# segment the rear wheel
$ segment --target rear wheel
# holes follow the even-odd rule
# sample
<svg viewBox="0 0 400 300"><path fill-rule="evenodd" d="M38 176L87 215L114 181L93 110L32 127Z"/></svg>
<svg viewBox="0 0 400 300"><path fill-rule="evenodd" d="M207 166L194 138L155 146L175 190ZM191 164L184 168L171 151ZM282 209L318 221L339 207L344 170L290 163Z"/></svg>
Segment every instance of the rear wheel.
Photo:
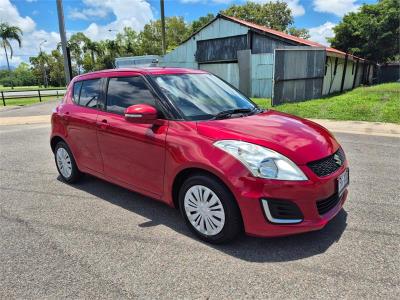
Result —
<svg viewBox="0 0 400 300"><path fill-rule="evenodd" d="M56 144L54 155L55 155L55 160L58 171L63 180L69 183L73 183L78 181L82 174L77 167L77 166L71 151L66 143L61 141Z"/></svg>
<svg viewBox="0 0 400 300"><path fill-rule="evenodd" d="M241 216L235 200L229 190L221 183L210 176L204 175L196 175L187 179L182 186L179 194L180 210L188 226L197 236L206 241L212 243L223 243L234 239L240 232L242 228Z"/></svg>

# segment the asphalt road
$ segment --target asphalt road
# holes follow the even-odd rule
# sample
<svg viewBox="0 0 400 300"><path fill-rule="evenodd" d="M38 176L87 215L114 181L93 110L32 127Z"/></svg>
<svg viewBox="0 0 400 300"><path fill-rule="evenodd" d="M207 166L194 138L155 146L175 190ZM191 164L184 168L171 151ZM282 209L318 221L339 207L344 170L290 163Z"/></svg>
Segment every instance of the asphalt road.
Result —
<svg viewBox="0 0 400 300"><path fill-rule="evenodd" d="M0 118L15 117L35 116L46 115L51 115L53 110L61 100L51 100L49 101L41 102L33 104L26 106L11 106L1 107L0 112Z"/></svg>
<svg viewBox="0 0 400 300"><path fill-rule="evenodd" d="M49 125L29 125L0 126L0 298L134 298L302 298L353 298L398 299L400 292L400 170L400 139L362 135L336 134L349 158L351 170L350 196L343 210L321 231L286 238L262 239L243 237L234 243L222 246L213 246L197 241L186 228L177 211L150 199L89 176L77 185L68 185L59 180L49 146Z"/></svg>

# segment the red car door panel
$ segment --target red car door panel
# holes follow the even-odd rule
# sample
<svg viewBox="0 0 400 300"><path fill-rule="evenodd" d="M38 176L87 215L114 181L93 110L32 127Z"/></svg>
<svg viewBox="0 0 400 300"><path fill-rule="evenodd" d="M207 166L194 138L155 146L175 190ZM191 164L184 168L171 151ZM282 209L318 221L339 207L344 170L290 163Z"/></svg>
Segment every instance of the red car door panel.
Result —
<svg viewBox="0 0 400 300"><path fill-rule="evenodd" d="M159 196L163 191L164 164L165 162L165 142L168 125L167 121L156 125L150 124L137 124L131 123L125 120L124 116L112 113L104 112L99 112L97 124L99 144L104 163L104 172L105 176L113 178L133 186L138 189L142 189Z"/></svg>
<svg viewBox="0 0 400 300"><path fill-rule="evenodd" d="M124 116L125 109L131 105L143 103L157 107L156 100L153 94L146 83L143 77L136 74L131 73L130 76L120 77L113 77L108 79L106 102L106 111L99 111L99 115L97 121L98 139L104 165L104 174L112 179L121 181L132 186L137 190L143 190L151 193L156 197L162 195L163 191L164 164L165 162L165 144L168 122L163 120L158 120L157 124L140 124L127 121Z"/></svg>

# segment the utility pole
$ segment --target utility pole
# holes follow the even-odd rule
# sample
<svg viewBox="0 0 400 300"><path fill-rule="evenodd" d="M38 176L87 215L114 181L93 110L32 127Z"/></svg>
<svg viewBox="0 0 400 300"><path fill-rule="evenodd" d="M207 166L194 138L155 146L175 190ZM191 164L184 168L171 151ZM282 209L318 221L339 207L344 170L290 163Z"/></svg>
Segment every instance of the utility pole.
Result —
<svg viewBox="0 0 400 300"><path fill-rule="evenodd" d="M67 86L71 80L72 75L70 71L71 70L69 57L67 49L67 42L65 30L64 17L63 9L62 0L56 0L57 4L58 17L59 25L59 29L62 47L63 56L64 60L64 69L66 82Z"/></svg>
<svg viewBox="0 0 400 300"><path fill-rule="evenodd" d="M165 23L164 6L164 0L160 0L161 19L161 23L162 41L162 52L164 56L166 53L166 46L165 29Z"/></svg>

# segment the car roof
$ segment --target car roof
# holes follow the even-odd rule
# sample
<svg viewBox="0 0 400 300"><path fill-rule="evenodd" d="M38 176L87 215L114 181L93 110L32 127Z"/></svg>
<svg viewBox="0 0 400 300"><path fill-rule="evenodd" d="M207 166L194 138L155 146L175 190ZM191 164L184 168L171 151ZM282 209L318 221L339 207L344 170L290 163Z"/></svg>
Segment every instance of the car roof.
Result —
<svg viewBox="0 0 400 300"><path fill-rule="evenodd" d="M110 69L92 72L91 72L76 76L73 81L85 79L108 76L123 76L123 73L139 73L145 75L155 75L178 74L202 74L207 72L202 70L196 69L183 68L165 67L144 67L140 68L124 68Z"/></svg>

